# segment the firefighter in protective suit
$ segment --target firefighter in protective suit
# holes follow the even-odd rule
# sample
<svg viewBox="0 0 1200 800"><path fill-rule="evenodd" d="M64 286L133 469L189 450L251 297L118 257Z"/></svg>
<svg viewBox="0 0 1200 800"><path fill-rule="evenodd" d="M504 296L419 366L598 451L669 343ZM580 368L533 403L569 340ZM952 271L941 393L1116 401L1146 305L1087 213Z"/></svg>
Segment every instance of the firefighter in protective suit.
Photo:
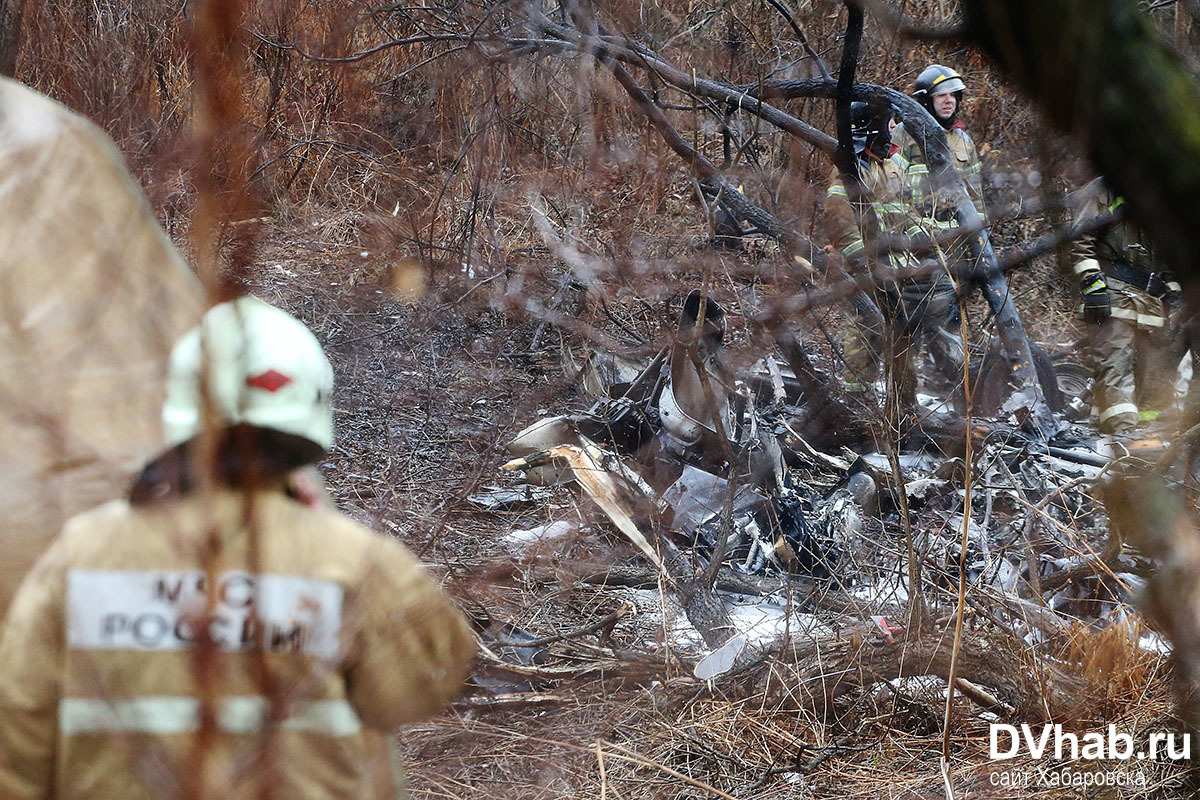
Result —
<svg viewBox="0 0 1200 800"><path fill-rule="evenodd" d="M986 216L983 193L981 161L975 145L959 115L966 86L959 73L949 67L935 64L922 71L916 80L912 94L934 117L945 132L945 139L960 175L972 200L981 216ZM924 150L901 122L892 133L892 141L896 145L907 175L913 202L924 216L940 221L943 227L954 227L951 205L930 189L929 169L925 159Z"/></svg>
<svg viewBox="0 0 1200 800"><path fill-rule="evenodd" d="M874 329L864 320L856 316L844 342L845 384L848 394L865 394L881 376L881 360L886 357L897 366L896 383L901 401L907 408L915 402L916 379L913 366L914 358L923 345L928 348L939 371L951 374L958 367L944 335L939 335L938 326L953 300L953 286L944 269L932 260L921 261L906 252L892 252L879 261L884 270L920 271L916 277L877 275L875 300L884 313L887 330ZM906 165L889 138L890 109L875 109L863 101L851 104L851 126L857 158L857 168L866 196L852 200L839 172L835 167L827 193L825 209L829 238L853 272L862 273L873 260L865 257L868 246L863 238L869 224L862 222L870 209L881 233L915 236L929 233L931 221L921 217L909 201L905 172Z"/></svg>
<svg viewBox="0 0 1200 800"><path fill-rule="evenodd" d="M1177 296L1180 289L1142 242L1148 241L1133 221L1123 216L1088 237L1078 239L1074 246L1075 270L1083 300L1080 309L1083 319L1096 326L1090 331L1089 351L1094 364L1094 410L1099 428L1103 433L1127 434L1141 422L1153 421L1174 403L1174 381L1183 350L1168 340L1167 296ZM1084 221L1108 212L1122 213L1124 202L1096 179L1079 191L1077 220Z"/></svg>
<svg viewBox="0 0 1200 800"><path fill-rule="evenodd" d="M452 602L401 545L310 501L298 472L317 461L332 444L332 370L313 334L294 318L252 297L215 306L172 350L163 415L169 449L146 466L128 496L72 518L21 586L0 637L0 797L135 800L142 798L370 798L365 762L367 735L435 714L458 694L473 654L473 636Z"/></svg>
<svg viewBox="0 0 1200 800"><path fill-rule="evenodd" d="M966 86L960 74L949 67L935 63L923 70L915 82L912 95L937 121L945 133L945 139L957 170L978 213L986 219L983 191L981 161L976 147L959 115ZM893 141L898 149L901 162L905 168L911 201L928 221L932 232L957 227L953 203L932 189L924 149L902 123L893 130ZM959 237L944 249L942 260L950 270L959 296L964 294L974 269L970 262L969 237ZM957 302L948 306L945 324L949 330L957 331L961 325L961 313Z"/></svg>

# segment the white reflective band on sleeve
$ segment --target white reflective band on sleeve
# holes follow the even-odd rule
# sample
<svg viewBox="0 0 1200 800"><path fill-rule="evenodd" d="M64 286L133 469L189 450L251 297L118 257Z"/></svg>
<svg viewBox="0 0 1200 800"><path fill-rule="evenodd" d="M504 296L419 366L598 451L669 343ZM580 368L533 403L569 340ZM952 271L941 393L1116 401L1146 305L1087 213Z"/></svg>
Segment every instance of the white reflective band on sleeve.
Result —
<svg viewBox="0 0 1200 800"><path fill-rule="evenodd" d="M1178 282L1172 281L1168 281L1166 284L1168 290L1172 292L1182 292L1182 286Z"/></svg>
<svg viewBox="0 0 1200 800"><path fill-rule="evenodd" d="M1099 413L1098 418L1099 423L1103 423L1112 417L1121 414L1131 414L1135 416L1138 414L1138 407L1132 403L1121 403L1110 406Z"/></svg>
<svg viewBox="0 0 1200 800"><path fill-rule="evenodd" d="M132 733L158 735L179 735L193 733L199 729L200 702L197 698L182 696L155 696L112 702L100 699L80 698L63 698L59 704L59 729L64 736L100 733ZM276 727L282 730L302 731L340 737L358 735L363 728L354 710L346 700L319 700L304 704L298 711L282 719ZM252 734L262 730L269 711L267 700L260 696L236 696L220 698L216 711L217 723L222 732L232 734Z"/></svg>
<svg viewBox="0 0 1200 800"><path fill-rule="evenodd" d="M73 570L68 573L67 606L67 640L72 650L119 650L149 652L188 650L197 639L197 626L207 627L207 634L222 650L234 652L256 649L277 653L303 654L331 661L339 656L343 589L335 582L297 576L231 571L220 573L211 591L216 597L211 615L206 615L208 590L206 574L197 570Z"/></svg>
<svg viewBox="0 0 1200 800"><path fill-rule="evenodd" d="M1080 261L1074 265L1074 274L1081 275L1088 272L1099 271L1100 267L1097 260L1089 258Z"/></svg>

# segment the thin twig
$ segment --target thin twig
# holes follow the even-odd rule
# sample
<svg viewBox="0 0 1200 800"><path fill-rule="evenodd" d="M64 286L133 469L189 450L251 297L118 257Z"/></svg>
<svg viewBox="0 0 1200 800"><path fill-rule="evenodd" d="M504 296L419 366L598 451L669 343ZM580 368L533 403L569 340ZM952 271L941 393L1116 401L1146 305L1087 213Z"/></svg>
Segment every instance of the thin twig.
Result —
<svg viewBox="0 0 1200 800"><path fill-rule="evenodd" d="M617 610L591 623L563 633L525 641L504 639L498 639L493 642L493 646L508 647L539 647L574 638L583 636L606 629L610 629L623 617L633 610L633 605L625 600Z"/></svg>
<svg viewBox="0 0 1200 800"><path fill-rule="evenodd" d="M803 29L796 21L793 14L778 0L767 0L767 2L779 12L789 24L793 32L805 51L814 61L818 70L823 78L828 79L832 77L824 62L811 46Z"/></svg>
<svg viewBox="0 0 1200 800"><path fill-rule="evenodd" d="M962 639L967 586L967 556L971 518L971 499L973 476L972 438L970 434L972 417L972 395L969 368L964 358L963 373L965 404L964 416L966 424L965 449L964 458L966 473L964 480L963 519L961 532L958 571L958 592L956 613L943 726L942 751L942 771L948 800L953 800L953 793L948 771L948 764L950 755L951 725L953 718L953 704ZM968 344L965 319L961 329L962 344L965 352Z"/></svg>

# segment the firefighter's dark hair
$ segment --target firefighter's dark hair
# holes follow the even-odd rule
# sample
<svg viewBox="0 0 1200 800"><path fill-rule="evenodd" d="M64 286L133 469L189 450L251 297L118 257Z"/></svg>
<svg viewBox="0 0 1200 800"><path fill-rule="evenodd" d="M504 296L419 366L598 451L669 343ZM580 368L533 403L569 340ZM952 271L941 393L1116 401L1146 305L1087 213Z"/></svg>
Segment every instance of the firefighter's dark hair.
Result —
<svg viewBox="0 0 1200 800"><path fill-rule="evenodd" d="M127 497L132 505L148 505L184 495L196 489L200 483L201 470L210 469L215 484L236 489L256 489L281 480L294 470L318 461L324 454L323 448L306 438L272 429L240 424L221 430L210 465L201 465L195 437L167 450L146 465L133 483Z"/></svg>

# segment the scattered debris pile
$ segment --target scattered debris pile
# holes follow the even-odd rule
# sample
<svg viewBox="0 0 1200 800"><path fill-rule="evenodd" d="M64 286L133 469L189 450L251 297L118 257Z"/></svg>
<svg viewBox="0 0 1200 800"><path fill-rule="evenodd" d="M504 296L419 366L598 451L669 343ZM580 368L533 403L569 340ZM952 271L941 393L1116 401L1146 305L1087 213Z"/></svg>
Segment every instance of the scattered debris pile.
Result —
<svg viewBox="0 0 1200 800"><path fill-rule="evenodd" d="M629 382L616 384L584 414L546 418L521 432L508 448L516 457L505 469L525 469L530 483L544 484L572 479L656 565L660 561L643 528L669 530L708 563L727 562L743 574L790 573L830 577L837 548L830 529L846 527L840 516L850 512L843 493L824 503L809 482L798 483L787 463L820 463L828 470L848 472L845 460L817 452L789 427L788 418L798 416L800 409L789 404L787 377L771 357L764 360L764 372L744 381L731 374L721 356L725 332L725 312L719 304L695 291L684 301L673 346L660 352ZM853 485L864 501L876 491L872 479L859 477ZM793 377L792 401L799 398Z"/></svg>
<svg viewBox="0 0 1200 800"><path fill-rule="evenodd" d="M942 408L926 409L932 422L889 453L814 445L805 377L766 353L746 376L733 374L723 359L725 309L697 291L686 297L672 345L610 384L586 413L543 418L513 439L506 470L524 470L529 492L572 482L641 555L611 563L571 564L573 581L603 585L618 593L600 643L606 659L644 664L653 660L656 643L689 664L695 681L752 673L787 693L786 704L822 704L878 695L907 696L904 681L926 675L953 687L980 714L1077 720L1106 689L1090 685L1070 644L1117 631L1130 660L1157 659L1166 649L1163 639L1145 627L1131 603L1151 571L1150 561L1124 546L1093 491L1105 474L1141 459L1161 457L1161 441L1138 453L1130 446L1119 449L1068 420L1079 411L1064 404L1059 435L1047 443L1004 421L964 418ZM557 520L509 538L512 548L544 547L574 531L574 522ZM961 578L966 577L966 634L956 643L952 634ZM489 651L496 665L511 663L499 646L514 639L509 631ZM612 643L624 629L624 645Z"/></svg>

